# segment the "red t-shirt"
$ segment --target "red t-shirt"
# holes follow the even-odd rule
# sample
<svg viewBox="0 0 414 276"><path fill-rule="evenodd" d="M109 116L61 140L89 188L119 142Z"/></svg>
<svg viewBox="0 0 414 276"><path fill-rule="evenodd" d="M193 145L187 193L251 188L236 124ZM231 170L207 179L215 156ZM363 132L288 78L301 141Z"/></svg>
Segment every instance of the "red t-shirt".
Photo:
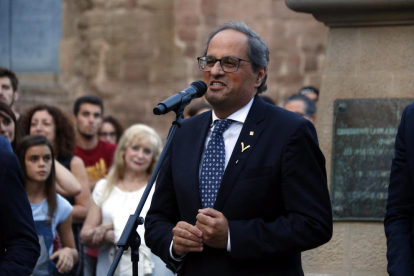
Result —
<svg viewBox="0 0 414 276"><path fill-rule="evenodd" d="M90 181L96 181L106 177L109 169L112 164L115 150L116 150L116 145L99 140L98 145L93 149L82 149L76 146L75 151L75 155L82 159L85 165L88 176Z"/></svg>
<svg viewBox="0 0 414 276"><path fill-rule="evenodd" d="M98 145L93 149L82 149L77 146L75 148L75 155L82 159L85 165L89 180L92 181L96 181L105 178L113 161L114 153L116 149L116 145L99 140ZM98 249L93 249L87 248L86 253L91 256L98 257Z"/></svg>

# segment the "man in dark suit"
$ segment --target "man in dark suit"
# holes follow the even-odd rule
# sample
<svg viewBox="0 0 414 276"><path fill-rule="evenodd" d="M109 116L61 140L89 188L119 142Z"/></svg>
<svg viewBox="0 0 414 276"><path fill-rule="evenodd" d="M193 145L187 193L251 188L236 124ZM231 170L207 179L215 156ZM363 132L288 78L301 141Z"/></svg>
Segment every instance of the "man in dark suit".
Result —
<svg viewBox="0 0 414 276"><path fill-rule="evenodd" d="M414 233L413 229L414 217L414 145L414 129L413 125L414 119L414 104L410 104L404 111L401 120L395 142L395 151L393 161L392 161L387 208L384 224L385 224L385 231L387 238L387 248L388 270L389 275L394 276L410 276L414 275Z"/></svg>
<svg viewBox="0 0 414 276"><path fill-rule="evenodd" d="M243 22L230 22L217 29L211 34L204 56L197 59L208 89L205 96L213 110L186 120L176 134L159 176L151 207L146 218L146 242L153 252L166 262L169 268L181 275L303 275L301 264L301 252L318 246L330 240L332 233L332 216L326 178L324 157L319 148L315 130L311 122L293 113L265 103L257 94L266 90L267 67L269 59L268 49L264 41Z"/></svg>
<svg viewBox="0 0 414 276"><path fill-rule="evenodd" d="M40 248L33 220L31 209L23 184L23 180L19 163L16 156L11 152L10 143L0 135L0 231L0 276L13 275L29 275L31 274L40 254Z"/></svg>

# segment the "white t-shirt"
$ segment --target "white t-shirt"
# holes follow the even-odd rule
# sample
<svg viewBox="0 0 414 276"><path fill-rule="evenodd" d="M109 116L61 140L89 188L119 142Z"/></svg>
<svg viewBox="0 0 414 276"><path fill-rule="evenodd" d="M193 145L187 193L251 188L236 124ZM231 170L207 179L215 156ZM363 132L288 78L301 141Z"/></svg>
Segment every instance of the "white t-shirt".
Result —
<svg viewBox="0 0 414 276"><path fill-rule="evenodd" d="M93 190L92 197L95 203L101 208L102 216L102 224L112 222L114 226L114 231L115 243L117 243L120 237L130 215L134 213L143 194L146 187L146 185L139 190L132 192L126 192L121 190L115 186L109 195L102 204L100 200L102 196L107 183L106 179L100 179ZM139 275L144 275L151 274L154 266L151 257L150 249L145 245L144 234L144 226L140 225L137 229L141 239L141 245L139 249L140 255L139 268ZM115 246L108 244L106 244L99 249L98 261L96 275L106 275L113 260L115 251ZM129 250L123 254L115 275L132 275L132 266L130 256L130 250ZM149 209L154 189L153 187L140 215L141 217L145 217Z"/></svg>
<svg viewBox="0 0 414 276"><path fill-rule="evenodd" d="M55 238L57 225L65 221L71 213L73 208L69 202L61 196L57 194L57 207L55 211L54 216L50 224L48 224L49 219L48 214L48 206L46 198L38 204L31 204L32 212L41 249L41 254L37 262L34 270L33 275L49 275L51 267L50 267L53 263L51 264L49 259L53 252L53 242Z"/></svg>

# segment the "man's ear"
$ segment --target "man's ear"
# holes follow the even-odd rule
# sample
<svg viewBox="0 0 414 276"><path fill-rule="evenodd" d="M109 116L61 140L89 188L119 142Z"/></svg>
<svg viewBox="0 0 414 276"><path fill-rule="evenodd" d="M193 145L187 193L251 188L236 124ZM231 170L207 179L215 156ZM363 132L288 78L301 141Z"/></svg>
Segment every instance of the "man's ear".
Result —
<svg viewBox="0 0 414 276"><path fill-rule="evenodd" d="M71 120L74 126L76 126L76 117L77 116L73 115L71 116Z"/></svg>
<svg viewBox="0 0 414 276"><path fill-rule="evenodd" d="M102 126L103 122L103 117L100 117L100 120L98 126L99 130Z"/></svg>
<svg viewBox="0 0 414 276"><path fill-rule="evenodd" d="M312 115L311 121L314 125L315 124L316 118L316 114L314 114L315 115Z"/></svg>
<svg viewBox="0 0 414 276"><path fill-rule="evenodd" d="M13 101L16 102L18 101L19 97L19 93L16 89L16 91L14 91L13 96Z"/></svg>
<svg viewBox="0 0 414 276"><path fill-rule="evenodd" d="M267 72L267 68L266 67L262 67L264 68L259 69L257 73L257 77L256 79L255 86L256 88L260 86L262 83L265 77Z"/></svg>

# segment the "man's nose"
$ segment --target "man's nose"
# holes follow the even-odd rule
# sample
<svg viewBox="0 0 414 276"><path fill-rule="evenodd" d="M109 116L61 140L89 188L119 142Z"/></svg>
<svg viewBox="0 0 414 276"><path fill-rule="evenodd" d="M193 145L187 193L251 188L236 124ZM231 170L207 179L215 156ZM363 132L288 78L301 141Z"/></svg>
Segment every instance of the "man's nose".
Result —
<svg viewBox="0 0 414 276"><path fill-rule="evenodd" d="M222 68L220 62L221 61L217 61L213 67L212 66L211 73L213 76L218 75L223 75L225 73Z"/></svg>

